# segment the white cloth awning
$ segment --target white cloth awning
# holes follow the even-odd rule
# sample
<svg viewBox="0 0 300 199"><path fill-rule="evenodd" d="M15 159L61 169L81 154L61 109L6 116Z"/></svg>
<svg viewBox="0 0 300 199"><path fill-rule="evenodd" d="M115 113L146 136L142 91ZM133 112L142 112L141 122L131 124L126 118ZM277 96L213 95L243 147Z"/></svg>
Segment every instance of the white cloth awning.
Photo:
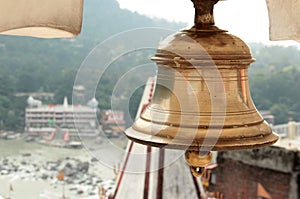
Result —
<svg viewBox="0 0 300 199"><path fill-rule="evenodd" d="M81 30L83 6L83 0L0 0L0 34L27 36L46 38L64 38L73 37L79 34Z"/></svg>
<svg viewBox="0 0 300 199"><path fill-rule="evenodd" d="M46 38L69 37L73 37L79 34L81 30L82 20L83 0L0 0L0 34L27 36ZM300 0L266 0L269 14L270 34L270 40L293 40L300 41Z"/></svg>
<svg viewBox="0 0 300 199"><path fill-rule="evenodd" d="M270 32L269 33L270 40L294 40L300 42L300 0L266 0L269 14L269 28Z"/></svg>

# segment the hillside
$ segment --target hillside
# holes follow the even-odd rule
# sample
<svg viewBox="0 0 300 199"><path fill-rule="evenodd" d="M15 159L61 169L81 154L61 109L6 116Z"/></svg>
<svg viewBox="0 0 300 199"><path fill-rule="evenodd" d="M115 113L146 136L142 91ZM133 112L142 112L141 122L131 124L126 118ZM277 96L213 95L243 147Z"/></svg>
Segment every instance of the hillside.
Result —
<svg viewBox="0 0 300 199"><path fill-rule="evenodd" d="M48 103L61 103L64 96L68 96L71 100L73 85L77 71L83 61L94 47L102 41L113 35L129 29L148 27L159 27L176 30L180 29L186 26L185 24L177 24L158 19L152 19L120 8L117 2L113 0L85 0L82 34L74 39L41 39L26 37L22 37L0 36L0 129L22 129L24 121L24 109L26 105L26 97L20 98L15 97L15 93L20 92L30 92L43 91L55 93L55 100ZM299 50L293 47L265 46L261 44L250 44L253 55L257 60L250 68L249 76L252 94L256 105L260 109L271 109L277 117L277 123L287 122L287 118L291 113L295 119L300 119L300 107L298 97L298 91L300 87L300 74L299 69L300 63ZM112 63L112 66L102 80L104 87L97 89L96 98L101 99L99 104L100 108L110 108L110 98L112 91L114 85L120 76L138 63L142 63L147 60L155 52L151 51L128 55L126 59L122 59ZM134 96L131 106L131 113L135 113L135 108L139 98ZM137 96L141 89L135 92Z"/></svg>
<svg viewBox="0 0 300 199"><path fill-rule="evenodd" d="M152 27L160 27L172 29L178 29L184 27L184 24L178 24L170 23L164 20L152 19L120 8L117 2L113 0L86 0L84 7L84 14L82 32L79 36L73 39L40 39L28 37L24 37L0 36L0 128L13 128L22 127L24 116L25 98L17 98L13 96L17 92L31 92L42 91L53 92L56 94L54 103L61 103L64 96L68 96L70 100L74 81L77 71L84 59L95 46L105 39L113 35L123 31L135 28Z"/></svg>

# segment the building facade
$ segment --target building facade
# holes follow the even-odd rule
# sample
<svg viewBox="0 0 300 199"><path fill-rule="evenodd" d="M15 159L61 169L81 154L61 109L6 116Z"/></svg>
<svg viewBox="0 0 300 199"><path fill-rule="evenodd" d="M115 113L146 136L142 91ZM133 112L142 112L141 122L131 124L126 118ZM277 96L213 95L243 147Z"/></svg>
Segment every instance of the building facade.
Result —
<svg viewBox="0 0 300 199"><path fill-rule="evenodd" d="M49 133L58 128L64 129L68 129L72 131L79 130L88 132L89 131L94 131L97 127L97 108L93 108L89 106L79 105L68 105L66 97L63 104L55 105L36 105L33 103L28 106L25 111L25 131L32 134Z"/></svg>

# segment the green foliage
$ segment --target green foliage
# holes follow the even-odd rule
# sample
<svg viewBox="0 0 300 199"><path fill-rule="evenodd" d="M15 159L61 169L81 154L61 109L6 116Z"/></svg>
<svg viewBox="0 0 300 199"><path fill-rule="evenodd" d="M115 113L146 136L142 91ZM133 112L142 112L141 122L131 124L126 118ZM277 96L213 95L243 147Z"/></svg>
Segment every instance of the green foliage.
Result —
<svg viewBox="0 0 300 199"><path fill-rule="evenodd" d="M159 27L176 30L183 28L186 24L177 24L157 19L151 19L129 11L120 9L117 1L107 0L85 1L82 33L74 39L39 39L27 37L0 36L0 129L22 130L24 123L24 112L27 97L15 97L16 92L31 92L42 91L55 93L55 99L50 103L62 103L64 95L71 99L73 86L77 71L84 59L95 46L112 35L134 28L153 27ZM258 108L271 110L275 117L277 123L287 122L287 117L292 115L298 121L300 113L299 93L300 83L300 65L299 50L293 47L265 46L261 44L250 44L253 55L257 60L250 68L249 74L252 96ZM116 100L114 105L118 108L125 109L129 100L129 111L133 119L143 91L140 83L136 89L136 82L146 82L143 76L136 74L124 86L123 90L113 93L116 84L121 77L136 66L148 63L150 58L155 53L152 51L144 51L126 55L111 64L98 85L96 92L96 97L99 102L99 109L111 109L112 93Z"/></svg>
<svg viewBox="0 0 300 199"><path fill-rule="evenodd" d="M136 116L136 114L138 110L138 106L135 105L138 104L139 104L141 99L141 97L143 93L145 86L143 86L138 88L137 88L134 92L130 99L129 104L129 108L130 118L128 118L132 121L134 121Z"/></svg>
<svg viewBox="0 0 300 199"><path fill-rule="evenodd" d="M257 44L252 45L253 56L257 59L257 63L250 67L250 71L249 78L252 97L256 105L259 110L270 110L275 117L275 124L286 123L291 117L295 120L300 120L300 105L299 101L300 97L300 56L299 58L300 52L297 48L293 47L265 46Z"/></svg>
<svg viewBox="0 0 300 199"><path fill-rule="evenodd" d="M270 109L271 113L271 114L275 115L275 123L284 123L288 122L288 116L289 116L288 112L289 108L286 104L278 103L274 103Z"/></svg>
<svg viewBox="0 0 300 199"><path fill-rule="evenodd" d="M26 37L0 36L0 129L10 129L14 130L23 128L24 118L24 111L26 104L26 97L18 98L14 96L18 92L33 92L42 91L55 93L55 100L47 103L62 103L64 95L71 101L73 86L77 71L84 59L95 46L112 35L131 29L147 27L161 27L176 30L182 28L186 24L180 24L170 23L164 20L153 19L125 10L120 9L117 1L107 0L94 0L92 1L84 1L84 14L82 31L79 37L71 39L41 39ZM114 64L101 81L101 86L98 87L96 94L101 109L107 109L111 107L111 96L114 85L121 76L123 74L138 63L146 58L134 56L132 61L127 59ZM124 90L120 95L124 95L128 90ZM126 86L130 90L130 85ZM120 100L120 107L122 102Z"/></svg>

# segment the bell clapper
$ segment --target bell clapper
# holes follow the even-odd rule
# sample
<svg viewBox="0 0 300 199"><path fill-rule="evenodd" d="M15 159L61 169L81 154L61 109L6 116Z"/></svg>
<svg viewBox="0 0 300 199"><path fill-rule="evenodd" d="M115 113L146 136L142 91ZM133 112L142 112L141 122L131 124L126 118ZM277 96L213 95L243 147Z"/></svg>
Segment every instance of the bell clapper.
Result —
<svg viewBox="0 0 300 199"><path fill-rule="evenodd" d="M187 163L190 167L192 173L194 177L199 177L204 173L205 169L206 166L211 162L212 158L212 154L209 150L209 152L205 151L187 150L185 153L185 159Z"/></svg>

